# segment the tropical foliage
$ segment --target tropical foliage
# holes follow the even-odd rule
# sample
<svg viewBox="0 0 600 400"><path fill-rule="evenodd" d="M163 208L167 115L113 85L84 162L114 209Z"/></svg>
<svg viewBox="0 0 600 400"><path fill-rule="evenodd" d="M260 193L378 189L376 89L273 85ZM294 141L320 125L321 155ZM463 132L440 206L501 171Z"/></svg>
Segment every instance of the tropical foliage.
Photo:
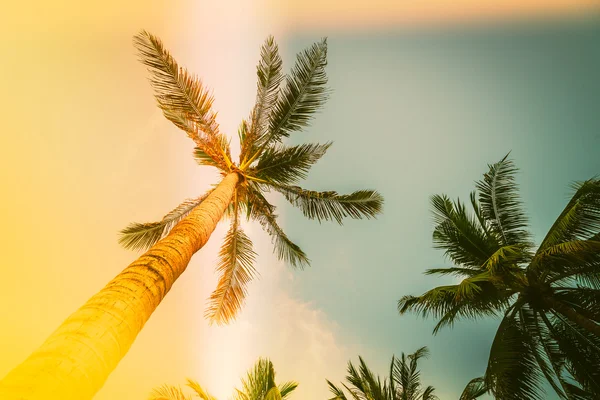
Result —
<svg viewBox="0 0 600 400"><path fill-rule="evenodd" d="M427 274L460 276L461 283L437 287L419 296L404 296L397 302L400 314L411 311L439 319L433 333L452 325L461 318L474 319L490 316L503 316L491 347L486 374L469 382L461 399L466 400L490 391L497 399L545 399L543 385L546 380L562 399L598 399L600 395L600 180L592 179L574 184L573 196L539 245L535 248L515 182L516 167L506 156L497 163L489 166L489 170L476 185L477 192L470 193L470 201L473 211L468 213L466 205L459 200L454 202L444 195L433 196L431 200L436 224L432 238L437 248L443 249L455 266L427 270Z"/></svg>
<svg viewBox="0 0 600 400"><path fill-rule="evenodd" d="M258 87L255 105L247 120L242 121L238 133L241 149L239 162L232 160L229 138L220 130L210 93L200 80L179 65L156 36L144 31L133 38L142 63L147 66L157 103L166 118L183 131L195 144L194 157L199 165L217 168L223 177L215 188L196 198L184 201L157 222L131 224L122 231L120 241L126 248L147 250L65 320L38 349L0 381L0 398L91 399L130 348L152 314L187 267L193 255L205 245L219 222L229 217L230 226L220 251L217 269L220 275L218 286L211 296L206 314L212 322L220 324L230 322L242 307L249 283L257 274L252 242L242 229L242 218L258 221L271 237L278 257L294 267L302 268L309 265L309 258L302 249L289 238L278 223L276 209L266 197L267 192L278 192L309 219L341 222L346 218L372 218L382 211L383 197L373 190L357 190L349 194L339 194L334 191L317 192L297 186L315 164L325 153L332 143L291 145L284 144L288 136L308 126L314 115L325 103L329 92L326 86L327 43L324 39L301 52L289 74L282 74L282 63L275 40L270 36L263 45L257 70Z"/></svg>
<svg viewBox="0 0 600 400"><path fill-rule="evenodd" d="M296 63L289 74L282 74L282 62L277 45L272 37L267 38L261 49L261 58L257 68L258 84L255 106L247 120L242 121L238 133L241 149L238 163L232 160L228 139L220 132L212 106L213 99L202 82L179 66L158 38L144 31L135 37L135 43L143 62L149 69L157 103L167 118L186 133L195 143L194 156L199 165L216 167L223 176L232 173L239 173L240 179L230 203L227 215L230 220L230 227L220 251L217 269L220 275L218 286L211 296L206 314L212 322L225 323L231 320L240 309L247 293L247 286L257 273L252 242L241 227L241 218L258 221L271 237L276 255L294 267L302 268L309 265L309 258L302 249L289 238L278 223L276 209L265 196L265 192L278 192L309 219L342 222L344 218L372 218L381 211L383 198L374 190L358 190L350 194L339 194L334 191L317 192L302 188L296 185L306 177L310 169L328 150L332 143L311 143L291 146L283 144L286 138L308 126L315 112L321 109L329 94L325 69L327 62L327 43L325 38L298 54ZM146 249L168 234L172 227L205 199L210 192L202 196L185 201L156 223L134 223L123 229L120 241L127 249Z"/></svg>
<svg viewBox="0 0 600 400"><path fill-rule="evenodd" d="M285 400L289 399L292 392L298 387L298 383L293 381L289 381L279 385L275 385L275 373L273 365L270 360L261 358L247 374L246 378L242 380L242 389L235 389L234 400ZM185 394L181 387L165 385L154 389L148 400L191 400L192 396ZM194 380L188 379L186 385L193 390L193 395L203 400L217 400L211 395Z"/></svg>
<svg viewBox="0 0 600 400"><path fill-rule="evenodd" d="M407 356L402 353L400 358L392 357L389 374L383 381L370 370L363 358L359 356L359 365L357 369L350 361L348 364L346 380L348 385L342 383L343 387L354 400L437 400L432 386L422 387L420 373L418 366L419 359L427 357L429 353L427 347L422 347L414 353ZM343 389L327 380L330 390L334 396L329 400L348 400L346 394Z"/></svg>

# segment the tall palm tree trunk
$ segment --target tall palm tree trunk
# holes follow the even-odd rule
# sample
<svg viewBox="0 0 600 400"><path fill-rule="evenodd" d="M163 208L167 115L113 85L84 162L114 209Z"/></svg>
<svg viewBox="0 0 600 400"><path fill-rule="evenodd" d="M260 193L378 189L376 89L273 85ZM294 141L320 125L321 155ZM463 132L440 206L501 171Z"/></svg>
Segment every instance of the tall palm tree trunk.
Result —
<svg viewBox="0 0 600 400"><path fill-rule="evenodd" d="M231 200L239 178L238 173L230 173L221 182L216 189L163 239L125 269L73 314L28 358L8 374L0 383L0 399L5 400L80 400L91 399L127 352L146 322L180 275L184 272L193 254L207 242Z"/></svg>

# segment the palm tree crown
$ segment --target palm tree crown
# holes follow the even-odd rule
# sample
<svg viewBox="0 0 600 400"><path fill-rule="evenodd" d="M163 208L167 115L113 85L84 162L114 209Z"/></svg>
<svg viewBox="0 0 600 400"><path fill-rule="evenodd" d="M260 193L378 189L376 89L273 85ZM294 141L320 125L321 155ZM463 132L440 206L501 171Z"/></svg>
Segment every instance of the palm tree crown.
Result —
<svg viewBox="0 0 600 400"><path fill-rule="evenodd" d="M434 333L444 326L451 326L460 318L474 319L494 315L503 316L492 345L487 369L483 377L474 379L466 388L462 399L474 398L489 390L499 399L544 399L542 381L547 380L560 397L566 399L583 399L600 398L600 277L600 180L593 179L576 184L574 195L538 247L534 248L515 182L516 167L505 156L500 162L489 166L489 172L475 185L479 193L473 192L470 197L473 213L467 212L466 206L458 200L453 202L445 196L432 196L432 202L436 226L433 235L434 243L457 265L449 268L429 269L426 274L454 275L463 278L459 284L437 287L419 296L403 296L398 303L400 314L413 311L439 318Z"/></svg>
<svg viewBox="0 0 600 400"><path fill-rule="evenodd" d="M422 389L420 372L417 368L419 359L427 357L429 353L427 347L422 347L414 353L407 356L403 353L400 358L392 357L390 368L390 376L383 381L370 370L363 358L359 356L359 365L358 370L350 361L348 364L346 381L351 385L341 384L355 400L437 400L432 385ZM342 389L327 380L330 390L335 395L329 400L347 400L348 398Z"/></svg>
<svg viewBox="0 0 600 400"><path fill-rule="evenodd" d="M294 381L289 381L279 385L275 385L275 371L272 362L267 359L260 358L248 373L246 379L242 379L242 389L235 389L234 400L285 400L289 399L292 392L298 387L298 383ZM164 385L154 389L148 400L191 400L191 397L186 395L179 386ZM216 400L216 398L208 393L197 381L187 379L187 386L193 390L195 396L203 400Z"/></svg>
<svg viewBox="0 0 600 400"><path fill-rule="evenodd" d="M223 243L217 268L220 278L217 289L211 295L207 315L211 322L225 323L232 319L242 306L247 285L256 274L254 266L255 258L252 242L239 225L243 214L249 220L258 221L271 237L276 255L294 267L302 268L309 265L309 259L299 246L292 242L278 224L275 207L265 198L264 193L271 191L279 192L294 206L299 208L307 218L341 223L344 218L370 218L381 212L383 200L380 194L372 190L359 190L345 196L332 191L319 192L304 189L296 185L300 180L305 179L310 168L325 154L331 143L288 146L282 143L292 133L308 126L314 113L322 107L328 96L326 85L327 44L326 38L298 54L296 63L289 74L284 76L281 71L282 64L277 45L272 37L267 38L261 49L261 58L257 68L258 84L256 103L248 119L242 121L238 133L241 149L239 163L232 160L228 140L220 131L211 107L213 100L201 82L178 65L157 37L143 31L133 39L142 61L148 67L157 102L165 117L186 133L195 143L194 156L199 165L216 167L224 177L232 173L240 176L226 214L232 222ZM146 249L167 235L173 227L208 196L209 192L195 199L187 200L166 215L161 221L152 223L133 223L123 230L120 242L128 249Z"/></svg>

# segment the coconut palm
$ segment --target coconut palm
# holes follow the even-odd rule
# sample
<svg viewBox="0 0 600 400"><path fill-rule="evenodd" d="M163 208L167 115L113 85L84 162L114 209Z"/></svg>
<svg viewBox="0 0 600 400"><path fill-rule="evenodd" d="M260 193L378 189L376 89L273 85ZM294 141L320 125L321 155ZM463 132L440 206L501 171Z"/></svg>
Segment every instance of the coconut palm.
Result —
<svg viewBox="0 0 600 400"><path fill-rule="evenodd" d="M358 370L350 361L348 364L346 380L350 387L342 383L342 385L350 395L352 399L359 400L437 400L432 385L422 389L420 372L417 368L419 359L427 357L429 353L427 347L422 347L414 353L407 356L402 353L400 358L392 357L390 368L390 375L382 381L380 377L376 376L369 368L363 358L359 356L359 363ZM330 390L335 395L328 400L348 400L344 390L327 380Z"/></svg>
<svg viewBox="0 0 600 400"><path fill-rule="evenodd" d="M412 311L439 318L434 333L462 318L475 319L496 315L503 316L491 347L488 365L484 376L471 381L465 390L464 398L489 390L499 399L544 399L542 384L546 379L561 398L570 399L600 398L600 273L600 180L594 179L574 184L574 195L538 247L534 247L519 197L515 178L516 168L507 157L489 167L489 172L475 185L479 193L473 192L470 197L473 213L468 213L464 203L440 195L432 196L432 202L436 226L433 235L434 242L456 265L449 268L429 269L426 274L454 275L462 278L459 284L437 287L419 296L403 296L398 304L400 314Z"/></svg>
<svg viewBox="0 0 600 400"><path fill-rule="evenodd" d="M357 219L375 217L381 210L383 198L373 190L358 190L350 194L339 194L334 191L317 192L300 188L297 184L306 177L309 170L325 153L332 143L291 145L282 144L287 137L309 125L314 113L322 107L328 96L326 85L327 44L325 38L300 53L290 73L284 77L281 70L282 63L275 40L270 36L262 46L260 61L257 68L258 88L255 105L248 120L242 121L238 132L241 148L239 163L232 160L228 138L220 131L212 105L213 99L201 81L179 66L157 37L144 31L133 38L142 62L147 66L157 102L165 117L186 133L195 145L194 156L199 165L217 168L223 177L216 186L199 197L185 201L157 222L132 224L122 231L121 243L129 249L149 249L65 321L38 350L0 382L0 399L90 399L123 357L150 316L187 266L193 254L204 246L219 221L226 217L230 219L230 227L222 246L217 269L220 275L218 286L211 296L206 314L211 322L226 323L233 319L242 306L249 282L256 274L252 243L241 227L242 218L258 221L272 238L276 255L293 267L303 268L309 264L309 258L286 234L277 222L276 209L264 195L270 191L278 192L309 219L341 222L348 217Z"/></svg>
<svg viewBox="0 0 600 400"><path fill-rule="evenodd" d="M248 373L246 379L242 379L242 389L235 389L234 400L284 400L289 399L292 392L298 387L298 383L293 381L289 381L279 385L275 385L275 373L273 365L270 360L260 358ZM154 389L148 400L192 400L191 396L186 395L180 387L168 385L164 385ZM192 389L195 396L203 400L217 400L214 396L210 395L198 382L188 378L186 385Z"/></svg>

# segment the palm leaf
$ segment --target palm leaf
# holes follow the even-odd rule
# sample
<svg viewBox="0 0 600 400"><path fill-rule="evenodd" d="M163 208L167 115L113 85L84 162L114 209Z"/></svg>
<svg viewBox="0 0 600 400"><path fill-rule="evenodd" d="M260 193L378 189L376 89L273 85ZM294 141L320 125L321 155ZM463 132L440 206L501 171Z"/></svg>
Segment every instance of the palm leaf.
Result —
<svg viewBox="0 0 600 400"><path fill-rule="evenodd" d="M274 252L277 256L279 260L282 260L294 267L303 268L310 265L310 261L305 253L294 243L289 239L282 229L277 223L275 211L275 207L270 204L259 191L251 188L248 192L249 205L248 207L252 218L260 223L263 228L271 236L274 246Z"/></svg>
<svg viewBox="0 0 600 400"><path fill-rule="evenodd" d="M121 230L120 235L119 242L124 248L135 250L144 249L148 249L161 239L168 235L174 226L191 212L194 208L200 204L209 196L213 189L211 189L204 195L195 199L188 199L164 216L162 220L158 222L146 223L133 223Z"/></svg>
<svg viewBox="0 0 600 400"><path fill-rule="evenodd" d="M229 147L223 147L227 142L219 131L215 113L211 110L213 99L197 77L191 75L183 68L179 67L175 60L164 47L162 41L145 30L134 36L134 45L138 50L141 62L146 65L151 74L150 81L155 93L156 100L165 117L187 133L204 152L212 157L215 163L224 167L228 166Z"/></svg>
<svg viewBox="0 0 600 400"><path fill-rule="evenodd" d="M592 179L580 183L576 183L573 187L575 192L570 201L550 229L539 247L538 252L541 252L552 246L568 241L592 239L600 233L600 180L596 179Z"/></svg>
<svg viewBox="0 0 600 400"><path fill-rule="evenodd" d="M432 386L427 386L429 387L425 388L422 394L421 399L424 400L439 400L439 398L434 394L435 390L436 389Z"/></svg>
<svg viewBox="0 0 600 400"><path fill-rule="evenodd" d="M330 392L334 393L332 394L335 396L327 400L347 400L347 398L344 393L343 390L335 386L331 381L327 380L326 379Z"/></svg>
<svg viewBox="0 0 600 400"><path fill-rule="evenodd" d="M205 400L216 400L216 398L203 389L197 381L192 380L188 378L186 384L189 387L194 390L194 391L200 399Z"/></svg>
<svg viewBox="0 0 600 400"><path fill-rule="evenodd" d="M191 400L191 397L184 394L180 387L178 387L167 385L163 385L163 386L153 389L148 399L149 400Z"/></svg>
<svg viewBox="0 0 600 400"><path fill-rule="evenodd" d="M586 391L591 393L598 398L600 397L600 338L586 331L555 314L555 319L551 322L547 317L543 320L550 333L552 338L556 341L561 352L565 355L567 362L567 368L569 372L582 387Z"/></svg>
<svg viewBox="0 0 600 400"><path fill-rule="evenodd" d="M305 179L309 170L325 153L331 145L331 142L324 144L305 144L289 147L281 146L277 146L267 149L261 156L258 163L252 173L253 175L262 180L286 185L294 183L301 179Z"/></svg>
<svg viewBox="0 0 600 400"><path fill-rule="evenodd" d="M261 59L257 67L257 73L258 79L256 101L255 106L252 113L251 124L247 134L241 141L241 153L240 158L243 164L251 156L255 146L256 140L266 134L269 127L269 118L277 100L280 84L283 78L281 72L282 61L278 51L278 47L273 37L269 36L261 48Z"/></svg>
<svg viewBox="0 0 600 400"><path fill-rule="evenodd" d="M479 192L479 202L482 215L489 224L490 229L503 245L524 244L530 243L530 235L526 230L527 220L523 211L518 192L518 188L515 182L515 175L517 169L507 155L502 160L495 164L489 166L489 172L485 174L483 179L475 184Z"/></svg>
<svg viewBox="0 0 600 400"><path fill-rule="evenodd" d="M484 377L479 377L473 379L467 384L460 397L459 400L473 400L477 398L482 396L488 392L488 388L486 385Z"/></svg>
<svg viewBox="0 0 600 400"><path fill-rule="evenodd" d="M271 114L268 133L261 136L258 141L262 148L266 147L280 141L284 137L288 137L291 132L299 130L308 125L314 113L321 108L327 99L328 93L326 88L327 78L325 71L325 67L327 63L327 43L324 39L297 55L296 63L285 80L286 84L282 89Z"/></svg>
<svg viewBox="0 0 600 400"><path fill-rule="evenodd" d="M370 190L359 190L347 195L340 195L334 191L321 192L306 190L296 186L269 184L270 187L283 194L286 199L294 206L299 208L306 217L310 219L317 219L320 223L323 219L327 221L336 220L341 226L343 218L350 217L354 219L373 218L382 211L383 202L383 198L378 192Z"/></svg>
<svg viewBox="0 0 600 400"><path fill-rule="evenodd" d="M513 312L509 315L505 316L501 322L491 347L487 370L485 376L485 383L491 390L495 397L499 398L528 400L529 399L544 399L543 390L540 384L539 367L527 339L527 335L521 328L517 319L517 313Z"/></svg>
<svg viewBox="0 0 600 400"><path fill-rule="evenodd" d="M288 381L278 386L281 397L283 400L287 399L292 392L298 387L299 383L294 381Z"/></svg>
<svg viewBox="0 0 600 400"><path fill-rule="evenodd" d="M410 311L420 313L423 317L430 316L440 318L432 333L436 334L441 328L453 325L456 320L463 318L475 320L487 316L497 316L505 309L512 294L510 290L497 287L486 278L457 285L440 286L426 292L420 296L403 296L398 302L398 310L401 315Z"/></svg>
<svg viewBox="0 0 600 400"><path fill-rule="evenodd" d="M210 304L207 310L206 314L212 323L223 324L233 319L241 307L247 293L246 287L255 275L256 271L253 266L256 254L252 248L252 242L239 226L237 209L219 254L220 259L217 269L221 275L217 288L210 296ZM237 205L237 197L235 200Z"/></svg>
<svg viewBox="0 0 600 400"><path fill-rule="evenodd" d="M445 255L457 264L466 267L480 268L494 253L500 247L493 237L488 236L475 219L467 213L466 209L460 201L454 203L445 195L435 195L431 198L434 220L436 224L433 235L434 246L439 249L445 250Z"/></svg>
<svg viewBox="0 0 600 400"><path fill-rule="evenodd" d="M468 268L451 267L447 268L439 268L427 269L423 274L430 275L452 275L460 277L471 277L476 275L480 273L479 270Z"/></svg>

